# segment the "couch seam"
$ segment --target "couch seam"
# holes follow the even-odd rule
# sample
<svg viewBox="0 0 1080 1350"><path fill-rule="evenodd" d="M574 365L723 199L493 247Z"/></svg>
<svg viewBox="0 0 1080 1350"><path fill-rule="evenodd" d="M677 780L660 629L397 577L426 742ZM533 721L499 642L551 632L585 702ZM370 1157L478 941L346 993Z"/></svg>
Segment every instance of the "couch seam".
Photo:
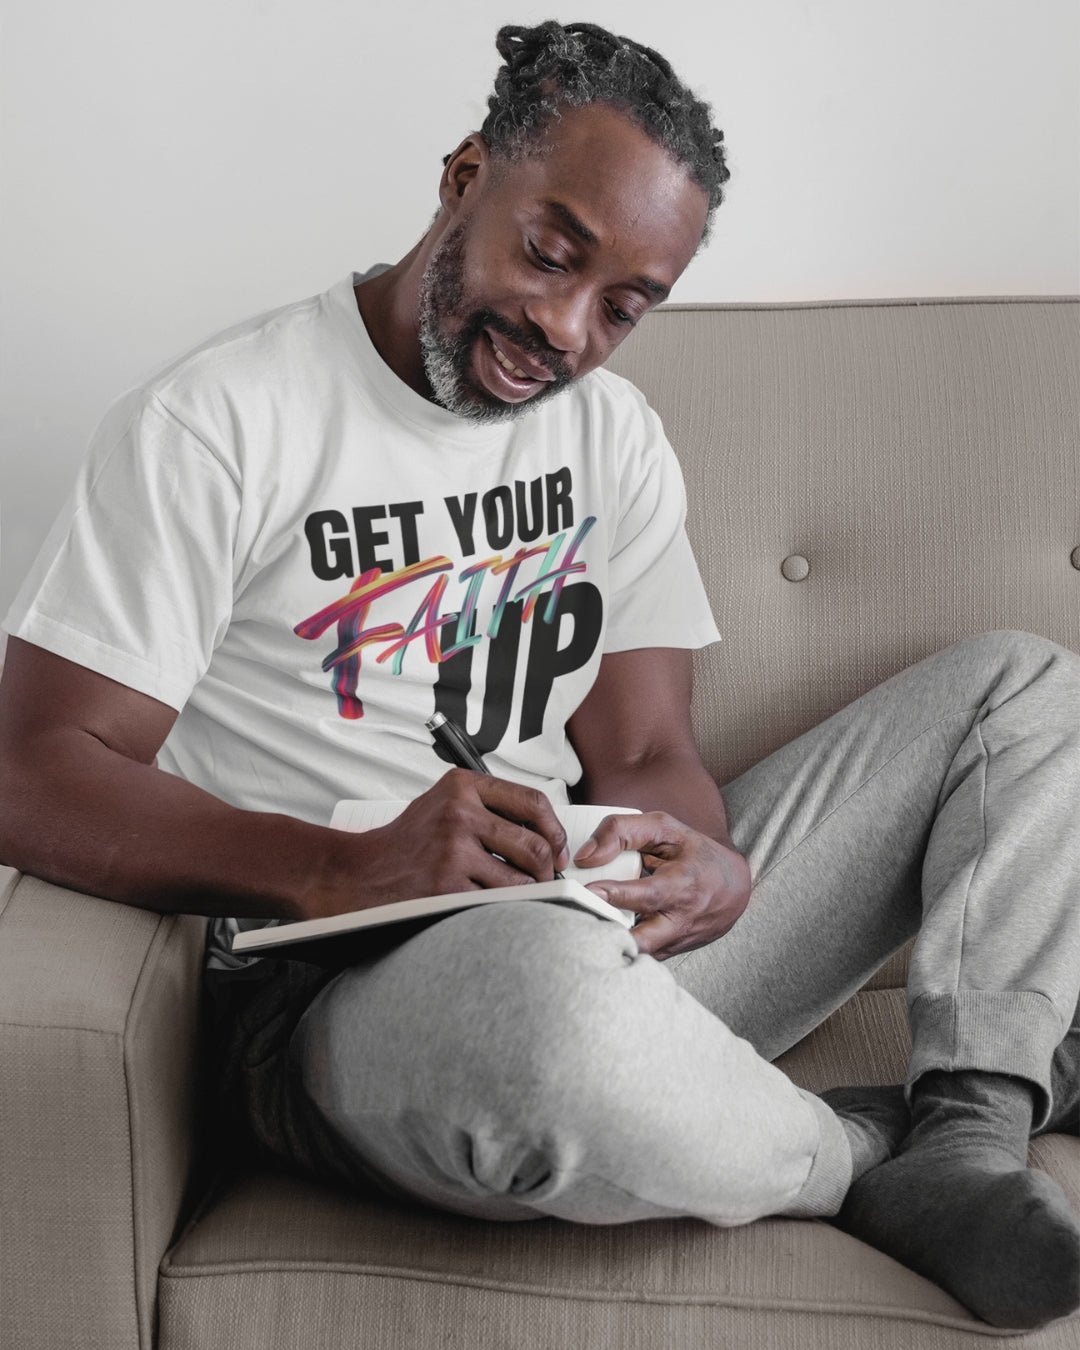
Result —
<svg viewBox="0 0 1080 1350"><path fill-rule="evenodd" d="M121 1035L121 1060L125 1091L130 1175L131 1229L133 1259L131 1268L133 1300L136 1317L136 1333L139 1345L144 1346L143 1333L144 1311L150 1328L150 1341L144 1350L152 1350L156 1312L156 1299L152 1309L144 1310L138 1275L142 1244L139 1233L136 1177L134 1100L129 1065L130 1040L136 1016L135 1010L145 997L144 990L151 964L156 964L157 953L167 942L175 923L167 923L172 915L159 915L152 935L146 946L128 1006Z"/></svg>
<svg viewBox="0 0 1080 1350"><path fill-rule="evenodd" d="M59 1031L84 1033L122 1040L124 1034L123 1030L81 1026L76 1024L33 1022L6 1019L0 1019L0 1027L7 1027L25 1029L43 1032Z"/></svg>
<svg viewBox="0 0 1080 1350"><path fill-rule="evenodd" d="M964 305L990 305L1035 304L1070 305L1080 302L1080 296L1067 294L1054 295L903 297L890 297L761 302L680 302L661 304L653 313L705 311L736 312L781 312L814 309L888 308L919 308Z"/></svg>
<svg viewBox="0 0 1080 1350"><path fill-rule="evenodd" d="M972 1319L886 1305L776 1298L767 1299L710 1293L648 1294L630 1290L586 1290L562 1287L539 1287L517 1282L394 1267L333 1262L285 1261L233 1262L220 1265L162 1268L162 1279L228 1279L237 1275L284 1274L307 1274L400 1279L535 1296L541 1298L597 1303L602 1302L674 1306L684 1305L726 1307L787 1312L813 1312L854 1317L876 1316L895 1321L912 1321L956 1328L990 1336L1018 1335L1017 1328L999 1328L975 1323Z"/></svg>

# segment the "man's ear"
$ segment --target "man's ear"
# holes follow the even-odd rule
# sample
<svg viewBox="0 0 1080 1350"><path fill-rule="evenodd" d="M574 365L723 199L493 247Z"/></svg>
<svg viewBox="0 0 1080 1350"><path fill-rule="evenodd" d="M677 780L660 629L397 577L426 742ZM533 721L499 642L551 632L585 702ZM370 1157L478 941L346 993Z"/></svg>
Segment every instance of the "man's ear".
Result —
<svg viewBox="0 0 1080 1350"><path fill-rule="evenodd" d="M470 188L481 185L486 177L490 163L490 148L482 135L478 132L470 135L447 157L440 183L439 195L442 208L453 215L467 195L471 195Z"/></svg>

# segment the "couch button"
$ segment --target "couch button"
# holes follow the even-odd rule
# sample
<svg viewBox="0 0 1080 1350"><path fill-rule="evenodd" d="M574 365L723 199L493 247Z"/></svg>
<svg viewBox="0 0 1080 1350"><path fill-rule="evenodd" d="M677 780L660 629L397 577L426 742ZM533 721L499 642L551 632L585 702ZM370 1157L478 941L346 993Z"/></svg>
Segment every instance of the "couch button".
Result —
<svg viewBox="0 0 1080 1350"><path fill-rule="evenodd" d="M1080 546L1078 546L1071 551L1070 560L1074 568L1080 571Z"/></svg>
<svg viewBox="0 0 1080 1350"><path fill-rule="evenodd" d="M810 571L810 565L807 559L799 555L791 555L783 560L781 567L781 572L786 579L793 582L798 582L806 579Z"/></svg>

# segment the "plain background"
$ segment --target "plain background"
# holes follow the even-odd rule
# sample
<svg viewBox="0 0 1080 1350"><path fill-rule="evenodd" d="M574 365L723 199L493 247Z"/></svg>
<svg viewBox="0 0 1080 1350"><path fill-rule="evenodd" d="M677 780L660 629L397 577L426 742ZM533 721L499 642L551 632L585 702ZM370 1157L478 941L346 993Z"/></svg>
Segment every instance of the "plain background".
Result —
<svg viewBox="0 0 1080 1350"><path fill-rule="evenodd" d="M92 429L112 399L209 333L258 312L323 289L353 269L399 258L422 233L435 208L441 157L481 123L498 59L492 39L501 23L588 19L655 46L713 107L729 143L733 176L710 249L695 260L675 291L675 301L767 302L854 298L1075 293L1080 287L1080 9L1075 0L590 0L569 9L491 0L373 4L352 0L2 0L3 185L0 494L0 615L5 611L63 498Z"/></svg>

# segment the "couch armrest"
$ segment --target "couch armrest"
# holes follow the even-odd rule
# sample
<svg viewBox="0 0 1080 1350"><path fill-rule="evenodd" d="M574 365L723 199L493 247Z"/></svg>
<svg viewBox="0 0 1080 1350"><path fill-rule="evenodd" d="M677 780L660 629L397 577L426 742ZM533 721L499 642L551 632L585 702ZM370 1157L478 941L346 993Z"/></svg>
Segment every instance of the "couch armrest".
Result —
<svg viewBox="0 0 1080 1350"><path fill-rule="evenodd" d="M158 1265L178 1222L194 1158L201 973L206 920L190 916L163 916L70 891L0 868L0 1220L0 1344L30 1349L149 1350L153 1343Z"/></svg>

